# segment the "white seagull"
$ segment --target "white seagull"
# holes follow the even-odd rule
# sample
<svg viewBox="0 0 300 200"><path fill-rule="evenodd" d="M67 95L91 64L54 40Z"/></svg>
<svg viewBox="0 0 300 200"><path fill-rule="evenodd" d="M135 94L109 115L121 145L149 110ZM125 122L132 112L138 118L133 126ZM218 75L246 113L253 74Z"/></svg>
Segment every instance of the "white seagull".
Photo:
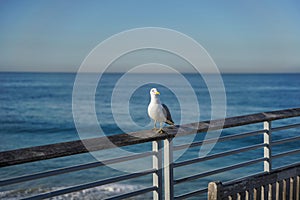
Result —
<svg viewBox="0 0 300 200"><path fill-rule="evenodd" d="M160 124L160 128L158 132L160 133L164 133L164 131L162 129L163 123L169 124L170 125L174 125L170 112L168 108L165 104L161 104L159 97L160 94L155 87L150 90L150 93L151 99L148 108L148 114L150 118L154 120L154 130L156 130L156 123L159 122Z"/></svg>

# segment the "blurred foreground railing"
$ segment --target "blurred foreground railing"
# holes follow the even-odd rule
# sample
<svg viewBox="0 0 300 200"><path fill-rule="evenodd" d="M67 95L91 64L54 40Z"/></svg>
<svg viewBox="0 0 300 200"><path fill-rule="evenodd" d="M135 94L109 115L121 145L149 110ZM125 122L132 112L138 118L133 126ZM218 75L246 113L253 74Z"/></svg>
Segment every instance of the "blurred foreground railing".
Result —
<svg viewBox="0 0 300 200"><path fill-rule="evenodd" d="M43 199L91 188L108 184L136 178L152 174L152 182L151 186L134 191L107 198L108 199L122 199L153 192L153 199L184 199L204 194L208 191L207 187L174 196L174 187L180 184L196 180L213 175L241 168L259 163L263 163L263 172L273 172L272 160L275 159L300 153L300 148L278 153L274 155L272 153L273 146L291 142L295 142L300 141L300 135L273 141L272 136L273 132L296 128L300 127L300 123L289 124L282 126L272 127L272 121L298 117L300 116L300 108L291 109L261 113L216 120L200 122L165 128L166 133L162 134L155 133L151 130L109 136L101 138L96 138L41 146L19 149L10 151L0 152L0 167L9 167L9 166L78 154L86 153L90 151L98 151L139 144L152 142L152 151L139 153L133 155L110 159L100 162L94 162L42 172L15 177L0 181L0 187L43 178L92 168L134 160L146 157L152 158L152 168L136 172L78 185L68 187L49 192L38 194L34 196L24 197L24 199ZM178 162L174 162L173 153L183 149L197 147L208 144L232 141L238 139L251 137L257 135L263 135L263 141L257 144L215 153L203 157L199 157ZM174 169L181 168L198 163L250 151L260 149L263 153L262 157L223 167L200 173L190 175L176 179L174 175ZM210 131L227 129L235 127L240 127L252 124L261 124L261 129L252 131L199 141L187 144L174 145L171 139L189 135L210 132ZM88 144L89 150L85 149ZM111 140L108 144L107 139Z"/></svg>
<svg viewBox="0 0 300 200"><path fill-rule="evenodd" d="M274 199L300 200L300 164L290 166L278 169L268 173L257 175L230 183L224 184L220 182L210 182L208 186L208 200L238 199Z"/></svg>

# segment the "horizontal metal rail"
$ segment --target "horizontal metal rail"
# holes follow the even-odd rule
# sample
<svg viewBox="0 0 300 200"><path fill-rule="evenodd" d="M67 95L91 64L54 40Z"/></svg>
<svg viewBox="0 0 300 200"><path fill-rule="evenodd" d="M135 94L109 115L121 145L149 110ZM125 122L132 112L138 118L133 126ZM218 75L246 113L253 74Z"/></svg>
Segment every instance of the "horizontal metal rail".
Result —
<svg viewBox="0 0 300 200"><path fill-rule="evenodd" d="M252 160L237 164L214 170L202 173L187 177L182 178L175 180L174 179L174 184L180 184L187 181L190 181L205 177L216 174L236 169L250 165L255 164L259 162L265 161L267 159L263 158L258 158L260 159L256 159Z"/></svg>
<svg viewBox="0 0 300 200"><path fill-rule="evenodd" d="M188 193L178 196L177 196L173 199L178 200L189 198L194 196L203 194L207 193L208 189L206 188L198 190Z"/></svg>
<svg viewBox="0 0 300 200"><path fill-rule="evenodd" d="M300 149L295 149L297 150L293 150L282 153L277 154L272 156L273 159L275 159L286 156L290 156L291 155L300 153Z"/></svg>
<svg viewBox="0 0 300 200"><path fill-rule="evenodd" d="M157 190L157 187L153 186L151 187L150 187L139 190L124 194L111 197L107 198L104 199L106 200L119 200L132 197L144 194L150 192Z"/></svg>
<svg viewBox="0 0 300 200"><path fill-rule="evenodd" d="M23 199L31 200L48 198L74 192L99 186L100 186L116 182L118 182L135 178L143 176L150 174L156 173L158 171L155 169L150 169L140 172L138 172L126 175L119 176L112 178L102 180L80 185L73 186L59 190L52 191L50 192L37 195L25 198Z"/></svg>
<svg viewBox="0 0 300 200"><path fill-rule="evenodd" d="M154 155L157 153L153 152L144 152L146 153L142 153L134 155L105 160L101 162L95 162L79 165L63 168L61 168L44 172L37 173L18 177L8 179L0 181L0 186L5 186L17 183L43 178L62 174L88 169L102 166L107 165L124 162L145 157Z"/></svg>
<svg viewBox="0 0 300 200"><path fill-rule="evenodd" d="M246 147L245 147L211 155L201 158L197 158L176 163L172 166L175 168L197 163L226 156L257 149L266 147L270 144L264 143ZM173 151L200 146L205 144L209 144L217 142L221 142L253 136L260 134L268 133L268 130L260 130L251 132L221 137L219 139L215 138L190 144L186 144L174 146ZM202 178L208 176L243 167L249 165L268 160L268 158L260 158L258 159L241 163L227 167L206 172L174 180L174 185L177 184ZM196 190L176 197L175 199L183 199L191 197L205 193L207 191L201 190ZM295 141L300 140L300 136L291 138L271 142L271 145L275 145ZM300 127L300 124L294 124L290 125L282 126L274 128L271 128L271 131L278 131ZM300 149L299 149L271 156L274 159L294 154L300 153Z"/></svg>
<svg viewBox="0 0 300 200"><path fill-rule="evenodd" d="M218 142L222 142L235 139L239 139L243 138L257 135L262 134L267 130L257 130L259 131L255 131L244 133L231 135L225 136L218 138L214 138L201 141L197 142L196 142L189 144L178 145L173 147L173 150L176 151L188 148L191 148L203 145L204 144L209 144Z"/></svg>
<svg viewBox="0 0 300 200"><path fill-rule="evenodd" d="M256 144L258 145L254 145L246 147L240 148L233 150L227 151L220 153L218 153L204 157L192 159L189 160L176 163L173 164L174 168L181 167L183 166L192 164L205 161L214 159L218 158L232 155L244 152L261 148L267 146L264 144Z"/></svg>
<svg viewBox="0 0 300 200"><path fill-rule="evenodd" d="M272 132L280 131L283 130L296 128L300 127L300 123L296 124L295 124L283 126L272 128Z"/></svg>
<svg viewBox="0 0 300 200"><path fill-rule="evenodd" d="M289 138L278 140L272 142L272 145L277 145L285 143L292 142L299 140L300 140L300 136L296 136L296 137Z"/></svg>

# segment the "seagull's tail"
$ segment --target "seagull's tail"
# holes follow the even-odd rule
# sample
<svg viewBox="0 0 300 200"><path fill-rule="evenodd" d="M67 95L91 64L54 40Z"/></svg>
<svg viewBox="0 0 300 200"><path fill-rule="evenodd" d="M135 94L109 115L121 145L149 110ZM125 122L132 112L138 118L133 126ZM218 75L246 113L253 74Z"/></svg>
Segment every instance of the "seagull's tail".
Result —
<svg viewBox="0 0 300 200"><path fill-rule="evenodd" d="M169 125L174 125L174 122L171 120L166 120L166 122L165 123Z"/></svg>

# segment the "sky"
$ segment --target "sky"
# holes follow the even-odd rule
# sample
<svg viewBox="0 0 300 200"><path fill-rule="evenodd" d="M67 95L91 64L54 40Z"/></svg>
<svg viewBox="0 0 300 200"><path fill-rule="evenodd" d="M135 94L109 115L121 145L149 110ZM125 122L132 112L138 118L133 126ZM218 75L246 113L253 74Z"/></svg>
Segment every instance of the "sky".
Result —
<svg viewBox="0 0 300 200"><path fill-rule="evenodd" d="M222 73L280 73L284 72L293 73L300 72L300 2L296 0L286 0L282 1L266 0L241 1L237 0L224 1L202 0L176 1L163 1L129 0L125 1L107 0L27 0L23 1L15 0L0 0L0 71L27 71L50 72L76 72L88 54L100 43L113 35L130 29L146 27L161 27L175 30L185 34L194 39L206 49ZM137 54L127 59L120 59L112 70L116 72L124 70L125 66L131 66L133 60L139 59L141 63L151 62L151 57L156 54L150 53L147 58L147 52L142 55ZM165 59L171 59L167 55Z"/></svg>

